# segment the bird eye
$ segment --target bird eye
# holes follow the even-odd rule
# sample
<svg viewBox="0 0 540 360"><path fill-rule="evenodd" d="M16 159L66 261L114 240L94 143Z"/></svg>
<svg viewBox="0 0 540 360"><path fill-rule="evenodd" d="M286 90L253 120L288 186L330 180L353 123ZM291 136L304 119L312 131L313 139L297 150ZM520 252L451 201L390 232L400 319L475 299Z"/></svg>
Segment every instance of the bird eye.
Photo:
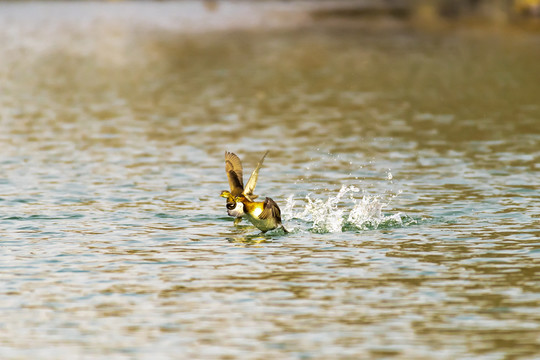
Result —
<svg viewBox="0 0 540 360"><path fill-rule="evenodd" d="M227 202L226 207L227 209L232 210L234 209L236 205L235 203Z"/></svg>

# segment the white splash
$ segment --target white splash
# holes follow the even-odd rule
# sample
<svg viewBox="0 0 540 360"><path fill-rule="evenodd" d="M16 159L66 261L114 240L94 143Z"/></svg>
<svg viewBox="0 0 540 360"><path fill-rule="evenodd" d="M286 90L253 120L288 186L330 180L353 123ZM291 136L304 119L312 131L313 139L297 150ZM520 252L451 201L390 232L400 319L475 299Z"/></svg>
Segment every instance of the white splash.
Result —
<svg viewBox="0 0 540 360"><path fill-rule="evenodd" d="M338 194L325 200L321 199L313 199L311 194L305 197L305 203L303 211L294 212L296 202L291 194L287 200L287 203L282 213L284 220L298 219L314 223L311 230L322 233L333 232L341 232L346 228L361 229L375 228L384 223L393 223L398 225L402 225L402 219L399 213L387 216L381 211L389 205L382 200L380 196L371 196L364 193L360 199L354 196L362 191L358 187L352 186L342 186Z"/></svg>

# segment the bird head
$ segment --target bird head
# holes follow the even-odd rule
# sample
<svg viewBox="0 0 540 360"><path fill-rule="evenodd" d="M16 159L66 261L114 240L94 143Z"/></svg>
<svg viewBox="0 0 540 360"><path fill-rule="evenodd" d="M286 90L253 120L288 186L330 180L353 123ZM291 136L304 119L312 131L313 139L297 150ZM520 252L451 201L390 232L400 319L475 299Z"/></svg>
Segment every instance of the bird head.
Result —
<svg viewBox="0 0 540 360"><path fill-rule="evenodd" d="M228 191L227 190L223 190L220 195L220 197L228 198L229 200L229 198L233 198L232 194Z"/></svg>

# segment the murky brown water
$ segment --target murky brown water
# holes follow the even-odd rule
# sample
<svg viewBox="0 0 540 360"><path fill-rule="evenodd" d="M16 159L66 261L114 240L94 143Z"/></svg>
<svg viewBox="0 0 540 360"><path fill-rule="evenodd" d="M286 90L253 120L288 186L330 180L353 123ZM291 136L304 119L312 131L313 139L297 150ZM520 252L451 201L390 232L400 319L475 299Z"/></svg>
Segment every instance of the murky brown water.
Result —
<svg viewBox="0 0 540 360"><path fill-rule="evenodd" d="M540 155L540 38L531 34L425 33L394 26L370 29L309 26L186 32L174 20L207 15L202 5L161 3L151 5L90 3L61 6L50 4L0 4L0 142L2 146L0 182L0 309L0 357L4 359L35 358L173 358L312 359L347 358L532 359L540 356L540 220L539 163ZM280 203L289 235L261 234L246 223L235 229L218 193L227 187L223 159L225 149L240 154L248 174L266 148L271 151L261 172L257 192Z"/></svg>

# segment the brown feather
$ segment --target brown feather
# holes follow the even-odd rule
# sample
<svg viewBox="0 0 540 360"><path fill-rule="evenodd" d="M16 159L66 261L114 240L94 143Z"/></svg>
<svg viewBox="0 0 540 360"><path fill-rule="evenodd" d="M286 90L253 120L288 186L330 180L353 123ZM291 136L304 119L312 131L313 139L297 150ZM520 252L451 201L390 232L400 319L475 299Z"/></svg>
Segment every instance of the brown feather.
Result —
<svg viewBox="0 0 540 360"><path fill-rule="evenodd" d="M249 200L254 200L257 196L253 194L254 189L255 189L258 178L258 174L261 167L263 163L265 158L269 152L270 151L266 151L262 157L253 171L244 189L244 193L247 195Z"/></svg>
<svg viewBox="0 0 540 360"><path fill-rule="evenodd" d="M263 205L263 210L259 216L259 219L265 219L272 218L276 219L278 224L281 224L281 214L280 210L278 206L271 198L267 197L266 198Z"/></svg>
<svg viewBox="0 0 540 360"><path fill-rule="evenodd" d="M230 186L231 192L234 196L240 195L243 191L243 172L241 160L239 158L236 154L229 152L225 152L225 156L226 172Z"/></svg>

